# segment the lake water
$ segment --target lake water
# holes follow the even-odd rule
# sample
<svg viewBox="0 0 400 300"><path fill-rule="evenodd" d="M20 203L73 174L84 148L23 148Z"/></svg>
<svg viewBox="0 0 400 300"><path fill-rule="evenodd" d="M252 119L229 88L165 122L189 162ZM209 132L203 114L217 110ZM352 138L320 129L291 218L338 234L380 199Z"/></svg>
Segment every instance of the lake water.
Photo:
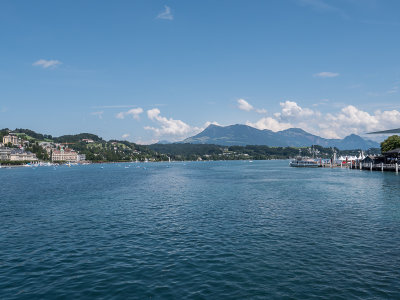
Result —
<svg viewBox="0 0 400 300"><path fill-rule="evenodd" d="M400 299L400 178L397 174L340 169L301 169L288 167L288 161L207 162L87 165L89 166L0 169L0 299L63 299L86 298L109 299L278 299L282 298L305 299Z"/></svg>

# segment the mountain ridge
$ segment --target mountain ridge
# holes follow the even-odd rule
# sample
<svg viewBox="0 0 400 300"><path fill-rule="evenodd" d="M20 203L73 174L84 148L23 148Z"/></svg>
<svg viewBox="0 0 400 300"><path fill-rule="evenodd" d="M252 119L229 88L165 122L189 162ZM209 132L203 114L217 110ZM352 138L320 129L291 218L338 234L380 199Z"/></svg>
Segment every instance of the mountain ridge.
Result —
<svg viewBox="0 0 400 300"><path fill-rule="evenodd" d="M276 132L266 129L261 130L247 125L239 124L224 126L220 126L212 124L198 134L185 139L181 143L204 144L215 144L227 146L263 145L275 147L303 147L313 145L319 145L325 147L336 147L341 150L358 149L366 150L372 148L380 148L379 143L365 139L355 134L351 134L342 139L327 139L307 132L300 128L291 128Z"/></svg>

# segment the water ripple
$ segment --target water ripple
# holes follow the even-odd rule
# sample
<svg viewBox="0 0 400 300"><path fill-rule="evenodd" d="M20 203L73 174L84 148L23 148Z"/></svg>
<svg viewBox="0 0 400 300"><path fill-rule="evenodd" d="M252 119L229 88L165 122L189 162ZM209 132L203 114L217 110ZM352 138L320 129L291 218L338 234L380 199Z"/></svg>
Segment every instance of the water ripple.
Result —
<svg viewBox="0 0 400 300"><path fill-rule="evenodd" d="M0 170L0 295L2 299L52 299L56 298L143 299L247 299L359 299L400 298L400 230L400 178L393 174L332 169L301 170L288 168L286 161L263 162L248 164L241 162L211 162L160 164L147 164L145 168L123 168L123 165L87 166L54 169L39 168L33 172L29 169Z"/></svg>

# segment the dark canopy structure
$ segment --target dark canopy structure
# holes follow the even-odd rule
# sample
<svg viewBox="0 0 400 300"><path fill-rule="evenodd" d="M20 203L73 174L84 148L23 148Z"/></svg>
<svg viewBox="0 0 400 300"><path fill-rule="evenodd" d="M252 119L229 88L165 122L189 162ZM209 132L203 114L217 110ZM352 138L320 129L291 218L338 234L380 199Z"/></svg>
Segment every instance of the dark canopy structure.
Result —
<svg viewBox="0 0 400 300"><path fill-rule="evenodd" d="M400 148L397 148L383 153L385 158L385 163L393 164L394 163L398 163L400 160Z"/></svg>
<svg viewBox="0 0 400 300"><path fill-rule="evenodd" d="M400 148L396 148L398 149L391 150L386 152L385 155L398 156L396 157L400 156Z"/></svg>
<svg viewBox="0 0 400 300"><path fill-rule="evenodd" d="M389 134L400 133L400 128L396 129L394 129L382 131L367 133L368 134Z"/></svg>

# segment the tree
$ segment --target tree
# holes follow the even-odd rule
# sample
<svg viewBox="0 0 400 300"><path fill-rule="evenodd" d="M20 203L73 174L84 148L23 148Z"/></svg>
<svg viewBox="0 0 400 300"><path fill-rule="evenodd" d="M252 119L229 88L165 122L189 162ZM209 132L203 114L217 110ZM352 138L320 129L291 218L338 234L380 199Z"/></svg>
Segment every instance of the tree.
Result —
<svg viewBox="0 0 400 300"><path fill-rule="evenodd" d="M382 153L399 148L400 148L400 136L396 135L395 135L388 137L386 140L381 143L381 151Z"/></svg>

